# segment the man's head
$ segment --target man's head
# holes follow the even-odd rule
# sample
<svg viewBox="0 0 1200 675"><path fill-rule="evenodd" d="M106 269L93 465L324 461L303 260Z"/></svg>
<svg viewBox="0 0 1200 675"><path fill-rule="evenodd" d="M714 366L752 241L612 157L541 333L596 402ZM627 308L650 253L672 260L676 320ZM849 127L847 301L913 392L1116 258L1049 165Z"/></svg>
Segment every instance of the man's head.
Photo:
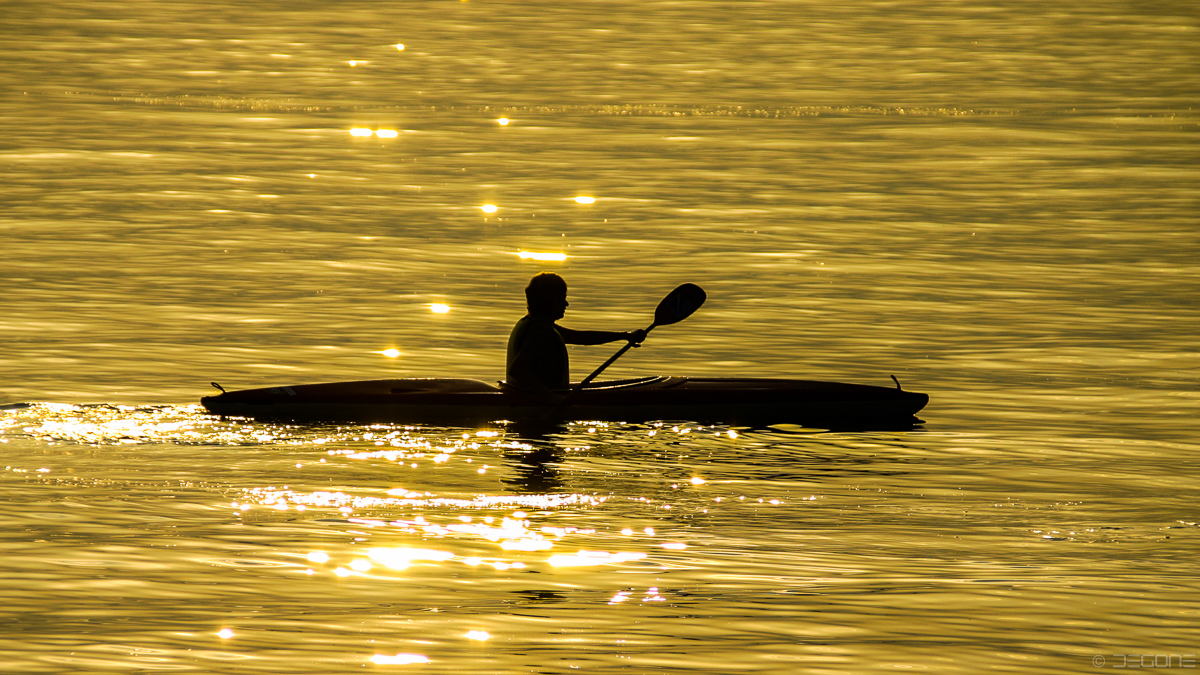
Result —
<svg viewBox="0 0 1200 675"><path fill-rule="evenodd" d="M558 274L543 272L532 278L525 290L529 314L535 314L550 315L556 320L562 317L569 303L566 301L567 285L564 279Z"/></svg>

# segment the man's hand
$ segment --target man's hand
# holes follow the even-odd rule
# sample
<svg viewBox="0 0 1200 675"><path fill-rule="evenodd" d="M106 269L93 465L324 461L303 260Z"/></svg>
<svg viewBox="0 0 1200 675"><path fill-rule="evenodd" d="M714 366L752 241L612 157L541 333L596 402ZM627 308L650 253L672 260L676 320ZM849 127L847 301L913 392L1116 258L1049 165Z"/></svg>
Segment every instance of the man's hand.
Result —
<svg viewBox="0 0 1200 675"><path fill-rule="evenodd" d="M637 330L625 333L625 339L637 346L645 340L647 336L647 332L643 329L637 329Z"/></svg>

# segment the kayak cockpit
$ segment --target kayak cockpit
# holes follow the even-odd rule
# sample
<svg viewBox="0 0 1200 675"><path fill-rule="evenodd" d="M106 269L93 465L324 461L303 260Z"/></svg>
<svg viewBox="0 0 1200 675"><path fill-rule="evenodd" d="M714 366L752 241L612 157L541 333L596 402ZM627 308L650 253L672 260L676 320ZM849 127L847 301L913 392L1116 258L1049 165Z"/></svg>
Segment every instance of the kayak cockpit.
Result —
<svg viewBox="0 0 1200 675"><path fill-rule="evenodd" d="M581 392L607 391L652 386L671 386L681 384L689 378L659 375L657 376L645 376L618 380L598 381L590 382L583 386ZM531 390L515 386L500 380L499 385L501 391L520 394L536 394ZM568 389L560 390L564 395L578 388L579 383L571 383Z"/></svg>

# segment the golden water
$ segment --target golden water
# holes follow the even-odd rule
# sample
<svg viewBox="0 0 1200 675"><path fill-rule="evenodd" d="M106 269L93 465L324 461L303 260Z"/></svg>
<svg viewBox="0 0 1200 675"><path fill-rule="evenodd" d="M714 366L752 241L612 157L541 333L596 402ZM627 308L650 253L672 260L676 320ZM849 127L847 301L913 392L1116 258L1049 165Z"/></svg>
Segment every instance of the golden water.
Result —
<svg viewBox="0 0 1200 675"><path fill-rule="evenodd" d="M0 673L624 672L1087 672L1150 664L1182 666L1197 653L1197 336L1200 78L1195 49L1200 18L1190 3L638 2L176 3L6 2L0 24L6 59L0 70L0 368L0 543ZM710 301L688 321L658 330L605 375L779 376L904 386L932 397L913 432L833 433L812 429L575 423L542 440L500 428L291 427L211 419L195 403L214 380L228 388L386 377L502 377L506 332L522 313L524 281L549 268L572 284L567 326L627 330L648 324L659 297L686 280L706 288ZM593 346L571 352L577 378L612 352Z"/></svg>

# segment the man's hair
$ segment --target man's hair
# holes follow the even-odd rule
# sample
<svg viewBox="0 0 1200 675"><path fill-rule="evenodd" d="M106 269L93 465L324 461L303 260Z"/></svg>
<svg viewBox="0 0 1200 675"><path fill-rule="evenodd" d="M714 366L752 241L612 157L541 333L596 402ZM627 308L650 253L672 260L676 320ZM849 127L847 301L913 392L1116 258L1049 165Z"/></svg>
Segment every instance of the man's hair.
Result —
<svg viewBox="0 0 1200 675"><path fill-rule="evenodd" d="M533 277L525 289L528 309L531 313L546 309L549 304L565 296L567 292L567 284L561 276L553 273L543 272Z"/></svg>

